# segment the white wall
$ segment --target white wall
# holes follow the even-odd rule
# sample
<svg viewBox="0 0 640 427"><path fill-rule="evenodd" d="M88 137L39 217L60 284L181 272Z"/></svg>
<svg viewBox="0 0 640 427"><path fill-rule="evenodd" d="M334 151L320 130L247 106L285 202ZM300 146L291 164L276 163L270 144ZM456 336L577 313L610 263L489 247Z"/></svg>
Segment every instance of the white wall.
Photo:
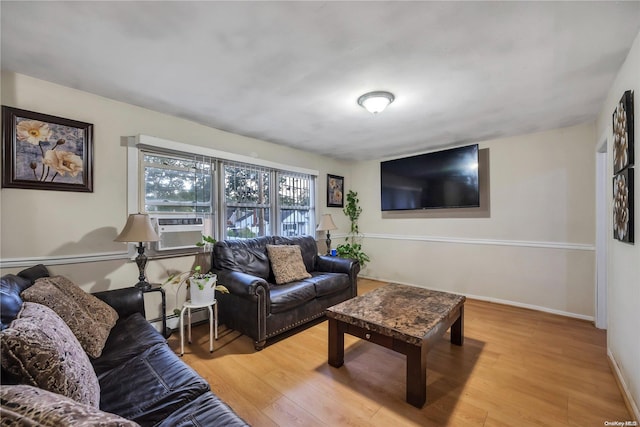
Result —
<svg viewBox="0 0 640 427"><path fill-rule="evenodd" d="M636 419L640 419L640 412L637 408L640 404L640 336L638 330L640 326L640 232L640 175L638 166L640 158L640 32L635 40L628 56L609 91L598 118L596 128L597 135L608 135L608 152L610 156L613 151L610 138L612 114L618 102L626 90L635 90L634 102L635 178L634 204L635 222L635 245L626 244L613 239L612 230L609 231L608 254L608 286L607 301L608 325L607 342L609 355L613 360L631 399ZM608 168L609 176L613 176L611 156L609 157ZM612 203L612 196L609 192L609 207ZM608 224L612 224L610 209Z"/></svg>
<svg viewBox="0 0 640 427"><path fill-rule="evenodd" d="M380 161L359 162L353 171L354 187L359 193L363 211L359 227L365 235L362 248L371 256L372 261L362 274L371 277L462 293L491 300L498 300L589 319L594 317L594 290L595 194L594 126L590 124L533 134L480 142L480 149L489 149L490 167L490 218L383 218L380 209Z"/></svg>
<svg viewBox="0 0 640 427"><path fill-rule="evenodd" d="M125 244L112 242L125 223L127 215L127 167L126 148L121 141L121 137L144 134L179 142L209 147L228 152L319 171L317 201L320 213L332 213L339 228L336 234L347 231L348 222L339 209L326 208L326 173L344 175L349 183L350 172L347 164L325 157L221 131L192 122L14 73L3 71L1 101L5 105L94 124L94 193L82 193L16 189L1 189L0 231L1 235L0 258L4 261L16 261L25 263L50 262L52 258L70 257L72 264L51 266L52 273L66 275L88 291L93 291L130 286L137 281L137 266L123 259L73 264L75 257L121 253L126 250ZM147 270L150 281L162 281L166 276L167 269L188 269L193 261L193 256L150 261ZM19 267L2 269L2 273L20 271Z"/></svg>

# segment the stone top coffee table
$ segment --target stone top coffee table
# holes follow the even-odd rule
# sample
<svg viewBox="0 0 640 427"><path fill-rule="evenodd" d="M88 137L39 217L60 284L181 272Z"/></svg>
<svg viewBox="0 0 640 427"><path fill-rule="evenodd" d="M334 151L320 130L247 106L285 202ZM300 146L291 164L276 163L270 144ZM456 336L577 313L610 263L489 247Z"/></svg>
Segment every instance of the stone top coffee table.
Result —
<svg viewBox="0 0 640 427"><path fill-rule="evenodd" d="M420 409L426 401L426 361L427 353L436 341L451 327L451 344L463 345L464 296L417 287L394 284L389 284L326 309L326 314L329 319L329 343L328 356L330 365L337 368L344 364L344 332L407 355L406 381L406 401Z"/></svg>

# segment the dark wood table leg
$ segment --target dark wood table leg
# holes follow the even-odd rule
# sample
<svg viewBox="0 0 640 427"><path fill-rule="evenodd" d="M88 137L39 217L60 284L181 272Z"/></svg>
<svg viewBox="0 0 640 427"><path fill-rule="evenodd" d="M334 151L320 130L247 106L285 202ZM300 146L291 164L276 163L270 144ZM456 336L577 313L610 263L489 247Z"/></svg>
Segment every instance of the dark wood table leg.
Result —
<svg viewBox="0 0 640 427"><path fill-rule="evenodd" d="M342 322L332 318L329 318L328 333L328 361L329 365L337 368L342 366L344 363L344 330Z"/></svg>
<svg viewBox="0 0 640 427"><path fill-rule="evenodd" d="M408 403L418 408L422 408L426 401L426 347L413 346L409 345L406 349L406 399Z"/></svg>
<svg viewBox="0 0 640 427"><path fill-rule="evenodd" d="M452 324L451 329L451 343L457 345L462 346L464 338L464 306L460 306L460 314L457 320Z"/></svg>

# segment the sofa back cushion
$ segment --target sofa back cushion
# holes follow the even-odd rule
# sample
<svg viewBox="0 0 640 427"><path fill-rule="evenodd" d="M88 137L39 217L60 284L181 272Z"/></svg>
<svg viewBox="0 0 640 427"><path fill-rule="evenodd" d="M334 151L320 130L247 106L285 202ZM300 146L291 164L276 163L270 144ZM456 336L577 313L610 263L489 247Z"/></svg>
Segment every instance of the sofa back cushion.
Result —
<svg viewBox="0 0 640 427"><path fill-rule="evenodd" d="M238 271L268 280L271 272L266 246L273 243L273 238L269 236L248 239L230 240L220 241L215 244L213 254L213 264L216 269Z"/></svg>
<svg viewBox="0 0 640 427"><path fill-rule="evenodd" d="M62 275L37 279L33 286L25 290L22 294L22 300L45 305L55 311L69 327L89 356L93 358L99 358L111 330L116 323L118 316L117 312L107 304L92 295L87 293Z"/></svg>
<svg viewBox="0 0 640 427"><path fill-rule="evenodd" d="M100 389L97 377L86 354L78 341L63 320L52 310L45 306L35 303L25 302L17 317L8 327L0 333L0 362L3 368L24 384L35 386L52 392L64 395L76 401L98 407L100 398Z"/></svg>

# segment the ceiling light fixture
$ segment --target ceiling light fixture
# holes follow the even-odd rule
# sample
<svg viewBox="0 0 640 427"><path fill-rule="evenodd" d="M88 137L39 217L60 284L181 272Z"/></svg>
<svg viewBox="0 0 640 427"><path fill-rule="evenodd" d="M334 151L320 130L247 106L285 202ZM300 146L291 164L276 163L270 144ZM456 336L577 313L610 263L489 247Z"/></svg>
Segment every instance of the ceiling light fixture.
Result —
<svg viewBox="0 0 640 427"><path fill-rule="evenodd" d="M393 94L389 92L383 91L373 91L375 92L370 92L363 95L358 98L357 103L371 113L376 114L383 111L389 104L393 102L395 98Z"/></svg>

